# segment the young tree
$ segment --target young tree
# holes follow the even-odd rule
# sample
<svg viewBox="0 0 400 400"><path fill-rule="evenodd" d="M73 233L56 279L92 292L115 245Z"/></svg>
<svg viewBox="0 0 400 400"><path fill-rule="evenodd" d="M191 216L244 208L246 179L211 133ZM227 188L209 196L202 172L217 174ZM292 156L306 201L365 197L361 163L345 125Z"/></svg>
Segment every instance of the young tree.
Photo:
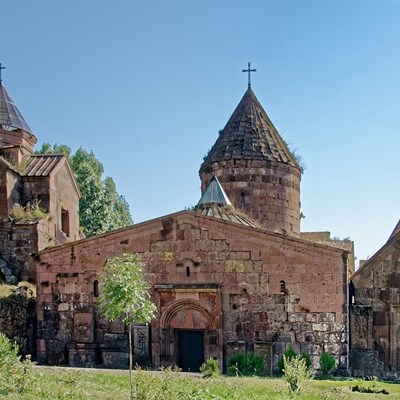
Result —
<svg viewBox="0 0 400 400"><path fill-rule="evenodd" d="M123 196L119 195L116 189L115 183L111 177L107 177L102 181L104 170L102 163L95 156L93 152L88 153L85 149L79 148L73 155L69 146L63 145L56 145L52 146L48 143L44 143L40 149L35 153L40 154L65 154L69 160L81 194L80 205L79 203L80 223L84 231L85 235L90 236L106 232L118 228L127 226L133 223L128 204Z"/></svg>
<svg viewBox="0 0 400 400"><path fill-rule="evenodd" d="M111 321L118 319L128 326L129 338L129 363L131 394L131 399L133 399L132 362L133 357L132 334L132 323L136 322L140 324L148 324L155 315L156 311L156 306L151 302L148 290L148 285L143 279L143 269L144 265L137 254L125 254L120 257L115 256L107 260L101 280L103 288L102 294L100 298L100 307L101 313Z"/></svg>

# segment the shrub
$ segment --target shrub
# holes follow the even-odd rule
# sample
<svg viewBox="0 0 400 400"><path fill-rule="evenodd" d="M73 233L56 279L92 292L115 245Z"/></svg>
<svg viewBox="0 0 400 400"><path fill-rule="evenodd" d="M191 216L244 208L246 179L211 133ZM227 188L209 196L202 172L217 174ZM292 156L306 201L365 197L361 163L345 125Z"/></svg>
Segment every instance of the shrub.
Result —
<svg viewBox="0 0 400 400"><path fill-rule="evenodd" d="M313 364L312 366L312 361L310 355L306 352L302 352L300 356L305 360L306 364L306 365L308 368L312 368Z"/></svg>
<svg viewBox="0 0 400 400"><path fill-rule="evenodd" d="M284 356L289 360L299 355L295 352L295 351L290 345L281 355L278 361L277 365L278 371L279 369L279 374L283 374L284 365L284 361L283 356ZM300 358L304 359L308 368L312 368L312 362L311 358L309 354L305 352L301 353Z"/></svg>
<svg viewBox="0 0 400 400"><path fill-rule="evenodd" d="M305 389L307 381L314 378L314 374L312 369L306 365L306 360L301 356L295 356L289 359L283 354L284 369L283 370L284 374L284 378L287 382L290 394L299 394Z"/></svg>
<svg viewBox="0 0 400 400"><path fill-rule="evenodd" d="M23 392L32 379L32 364L29 359L23 362L20 361L20 357L18 354L18 346L12 345L9 339L4 334L0 332L0 395L6 395L13 392Z"/></svg>
<svg viewBox="0 0 400 400"><path fill-rule="evenodd" d="M240 352L233 355L228 361L228 375L233 376L264 376L264 365L262 357L253 353L248 353Z"/></svg>
<svg viewBox="0 0 400 400"><path fill-rule="evenodd" d="M297 356L297 354L293 348L291 347L293 346L289 346L281 355L279 358L277 365L278 369L280 374L282 374L284 369L284 358L285 356L287 360L290 360L296 356Z"/></svg>
<svg viewBox="0 0 400 400"><path fill-rule="evenodd" d="M320 360L320 367L321 373L324 378L326 378L330 376L335 367L336 363L334 356L328 353L325 352L321 355Z"/></svg>
<svg viewBox="0 0 400 400"><path fill-rule="evenodd" d="M203 378L209 378L216 377L220 375L220 371L219 369L218 362L216 359L209 357L200 367L200 371L202 374Z"/></svg>
<svg viewBox="0 0 400 400"><path fill-rule="evenodd" d="M46 212L40 207L40 200L36 200L32 203L29 203L24 207L17 203L13 207L11 211L11 217L16 221L21 221L25 220L32 221L37 221L43 219L47 216Z"/></svg>

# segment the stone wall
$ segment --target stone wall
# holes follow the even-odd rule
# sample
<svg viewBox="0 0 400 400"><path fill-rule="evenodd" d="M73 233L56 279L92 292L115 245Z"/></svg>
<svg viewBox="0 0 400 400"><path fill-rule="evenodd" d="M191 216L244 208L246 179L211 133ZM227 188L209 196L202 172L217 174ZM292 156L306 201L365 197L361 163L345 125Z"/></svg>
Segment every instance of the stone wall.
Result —
<svg viewBox="0 0 400 400"><path fill-rule="evenodd" d="M36 302L32 299L28 299L25 295L14 294L6 298L0 298L0 332L4 333L11 341L16 343L19 347L22 355L30 354L35 360L36 352Z"/></svg>
<svg viewBox="0 0 400 400"><path fill-rule="evenodd" d="M20 281L27 281L34 282L36 277L35 262L32 255L45 248L51 247L58 243L55 237L51 235L51 225L49 219L33 222L0 222L0 242L1 246L0 257L0 270L7 283L16 283Z"/></svg>
<svg viewBox="0 0 400 400"><path fill-rule="evenodd" d="M316 365L323 350L334 354L339 369L347 372L348 358L347 317L347 253L303 240L222 221L186 211L42 252L38 259L38 339L41 362L66 362L67 345L96 345L101 354L107 334L112 333L109 325L97 315L94 305L97 301L95 288L107 258L129 252L139 253L146 264L146 279L151 287L152 297L158 308L158 314L151 327L150 348L153 366L177 364L175 332L180 329L196 329L205 331L205 354L219 359L225 367L229 353L229 343L243 343L248 350L271 346L271 369L275 369L280 353L290 344L298 351L308 351ZM76 327L75 316L77 312L92 313L93 319L86 330L93 330L93 335L85 339L74 337Z"/></svg>
<svg viewBox="0 0 400 400"><path fill-rule="evenodd" d="M351 309L351 337L352 359L351 366L355 375L376 375L388 378L400 378L400 274L399 270L400 262L400 232L395 235L370 259L352 276L352 299L353 305ZM359 356L365 353L365 364L361 363L362 357Z"/></svg>
<svg viewBox="0 0 400 400"><path fill-rule="evenodd" d="M232 203L237 210L242 209L263 226L272 231L296 236L300 235L300 188L301 172L296 168L289 165L258 160L232 160L212 163L212 171L200 173L202 194L215 174Z"/></svg>

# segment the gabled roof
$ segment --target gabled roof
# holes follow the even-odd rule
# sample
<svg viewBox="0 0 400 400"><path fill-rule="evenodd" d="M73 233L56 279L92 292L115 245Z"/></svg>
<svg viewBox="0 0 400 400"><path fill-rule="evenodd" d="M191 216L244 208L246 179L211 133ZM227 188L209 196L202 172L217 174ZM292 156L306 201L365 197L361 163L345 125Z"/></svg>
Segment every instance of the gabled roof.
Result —
<svg viewBox="0 0 400 400"><path fill-rule="evenodd" d="M246 159L263 160L287 164L299 168L297 161L276 129L256 97L250 86L249 86L246 92L207 156L201 167L200 171L208 170L213 162L217 162L235 159Z"/></svg>
<svg viewBox="0 0 400 400"><path fill-rule="evenodd" d="M368 274L378 265L388 257L391 253L397 256L400 243L400 229L399 222L387 241L372 257L365 261L355 273L351 276L351 280L354 282L358 281L359 282L365 279L369 279Z"/></svg>
<svg viewBox="0 0 400 400"><path fill-rule="evenodd" d="M26 163L25 169L21 174L21 176L38 177L45 177L49 176L53 173L57 173L57 170L65 166L70 177L74 188L80 198L80 192L74 175L67 157L62 154L37 154L28 156L24 159Z"/></svg>
<svg viewBox="0 0 400 400"><path fill-rule="evenodd" d="M400 233L400 220L399 220L393 231L390 236L388 240L389 242L399 231Z"/></svg>
<svg viewBox="0 0 400 400"><path fill-rule="evenodd" d="M32 156L27 157L26 163L27 161L26 167L23 174L25 176L48 176L63 158L63 155L32 155Z"/></svg>
<svg viewBox="0 0 400 400"><path fill-rule="evenodd" d="M0 80L0 125L2 125L4 129L8 130L15 129L21 129L29 133L32 133L31 129L24 119L22 115L7 92L4 86Z"/></svg>

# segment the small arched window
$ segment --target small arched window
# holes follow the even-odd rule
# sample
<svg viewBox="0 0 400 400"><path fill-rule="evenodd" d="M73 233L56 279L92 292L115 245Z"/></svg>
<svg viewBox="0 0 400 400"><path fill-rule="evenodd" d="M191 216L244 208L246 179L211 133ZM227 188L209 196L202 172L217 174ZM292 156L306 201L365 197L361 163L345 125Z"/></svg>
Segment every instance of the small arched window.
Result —
<svg viewBox="0 0 400 400"><path fill-rule="evenodd" d="M61 229L65 234L68 238L70 234L69 217L69 213L67 209L62 208L61 215Z"/></svg>
<svg viewBox="0 0 400 400"><path fill-rule="evenodd" d="M99 284L98 280L95 280L93 283L93 293L94 297L99 297Z"/></svg>
<svg viewBox="0 0 400 400"><path fill-rule="evenodd" d="M190 277L191 273L190 268L188 265L186 268L186 276L189 277Z"/></svg>
<svg viewBox="0 0 400 400"><path fill-rule="evenodd" d="M283 280L281 280L280 283L280 293L281 295L285 295L286 293L285 281Z"/></svg>
<svg viewBox="0 0 400 400"><path fill-rule="evenodd" d="M242 192L240 196L240 208L243 209L245 208L245 194Z"/></svg>

